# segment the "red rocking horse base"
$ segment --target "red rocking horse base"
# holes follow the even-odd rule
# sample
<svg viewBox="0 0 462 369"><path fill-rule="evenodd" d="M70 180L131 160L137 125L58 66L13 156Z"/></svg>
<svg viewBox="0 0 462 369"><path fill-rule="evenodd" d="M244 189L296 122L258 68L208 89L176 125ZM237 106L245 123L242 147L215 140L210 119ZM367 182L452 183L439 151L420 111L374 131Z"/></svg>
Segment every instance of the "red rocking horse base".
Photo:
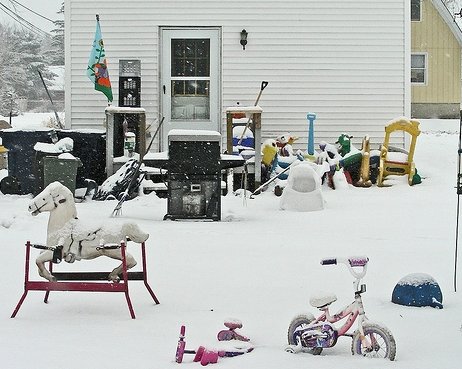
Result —
<svg viewBox="0 0 462 369"><path fill-rule="evenodd" d="M57 280L56 282L44 281L29 281L30 248L34 246L28 240L26 244L25 275L24 292L10 318L14 318L17 314L29 291L46 291L44 301L47 304L49 295L51 291L72 291L95 292L124 292L130 314L132 319L136 318L129 294L128 281L134 280L143 281L145 286L155 303L159 305L159 301L147 281L146 260L145 242L141 243L142 265L142 270L138 272L128 272L126 263L125 250L126 246L123 241L120 245L122 256L122 271L121 278L119 283L107 282L108 272L52 272L52 262L49 263L49 271ZM100 281L98 282L89 282L91 281Z"/></svg>

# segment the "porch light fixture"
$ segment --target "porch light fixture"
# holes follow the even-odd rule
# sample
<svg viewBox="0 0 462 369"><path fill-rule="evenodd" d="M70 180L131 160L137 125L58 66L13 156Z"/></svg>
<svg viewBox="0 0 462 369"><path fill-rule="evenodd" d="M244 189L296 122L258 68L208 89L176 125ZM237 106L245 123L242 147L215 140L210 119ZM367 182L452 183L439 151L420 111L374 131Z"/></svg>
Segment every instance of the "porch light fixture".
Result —
<svg viewBox="0 0 462 369"><path fill-rule="evenodd" d="M246 30L244 29L243 29L240 34L240 44L242 45L243 49L244 51L247 44L247 38L248 34Z"/></svg>

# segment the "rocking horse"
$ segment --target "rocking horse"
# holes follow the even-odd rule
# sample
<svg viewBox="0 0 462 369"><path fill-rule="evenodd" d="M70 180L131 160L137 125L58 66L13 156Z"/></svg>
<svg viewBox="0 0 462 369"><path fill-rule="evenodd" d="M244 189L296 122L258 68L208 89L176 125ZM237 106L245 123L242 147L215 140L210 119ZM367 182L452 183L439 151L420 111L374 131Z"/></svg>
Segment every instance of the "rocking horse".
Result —
<svg viewBox="0 0 462 369"><path fill-rule="evenodd" d="M28 210L34 216L44 212L50 212L47 231L47 247L52 248L58 246L62 247L61 259L71 263L75 261L84 259L88 260L103 256L119 260L123 258L121 248L109 248L101 247L102 243L119 243L128 239L137 243L144 243L150 235L144 233L135 223L115 223L98 225L92 224L85 224L78 218L73 195L70 190L59 182L53 182L34 198L30 204ZM39 275L52 283L57 280L45 267L45 263L53 260L53 250L46 250L37 257L36 264L39 270ZM123 263L110 272L108 280L117 282L122 271ZM126 265L127 269L134 267L137 263L132 255L125 253Z"/></svg>

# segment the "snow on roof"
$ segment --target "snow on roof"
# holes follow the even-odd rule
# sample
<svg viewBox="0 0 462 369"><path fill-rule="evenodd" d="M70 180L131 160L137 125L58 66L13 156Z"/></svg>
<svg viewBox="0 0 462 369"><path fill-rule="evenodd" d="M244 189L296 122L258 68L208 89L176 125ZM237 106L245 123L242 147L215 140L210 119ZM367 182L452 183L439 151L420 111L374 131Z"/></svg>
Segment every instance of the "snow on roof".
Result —
<svg viewBox="0 0 462 369"><path fill-rule="evenodd" d="M433 4L457 40L460 46L461 45L462 47L462 31L459 26L455 19L454 15L452 14L442 0L431 0Z"/></svg>
<svg viewBox="0 0 462 369"><path fill-rule="evenodd" d="M171 129L168 134L168 138L169 142L174 141L220 141L221 137L220 133L216 131L204 130L198 130L176 129Z"/></svg>

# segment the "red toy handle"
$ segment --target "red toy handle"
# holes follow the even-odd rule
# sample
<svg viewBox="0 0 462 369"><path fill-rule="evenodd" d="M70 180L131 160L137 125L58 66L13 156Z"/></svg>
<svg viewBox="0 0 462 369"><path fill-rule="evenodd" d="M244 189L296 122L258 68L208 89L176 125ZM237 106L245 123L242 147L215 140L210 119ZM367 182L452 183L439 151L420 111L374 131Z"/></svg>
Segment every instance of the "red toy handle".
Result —
<svg viewBox="0 0 462 369"><path fill-rule="evenodd" d="M185 352L185 348L186 342L184 341L185 333L185 326L181 326L180 331L179 341L178 342L176 351L175 360L177 363L181 363Z"/></svg>
<svg viewBox="0 0 462 369"><path fill-rule="evenodd" d="M185 342L183 341L179 341L178 344L176 352L175 360L177 363L181 363L183 358L185 346Z"/></svg>

